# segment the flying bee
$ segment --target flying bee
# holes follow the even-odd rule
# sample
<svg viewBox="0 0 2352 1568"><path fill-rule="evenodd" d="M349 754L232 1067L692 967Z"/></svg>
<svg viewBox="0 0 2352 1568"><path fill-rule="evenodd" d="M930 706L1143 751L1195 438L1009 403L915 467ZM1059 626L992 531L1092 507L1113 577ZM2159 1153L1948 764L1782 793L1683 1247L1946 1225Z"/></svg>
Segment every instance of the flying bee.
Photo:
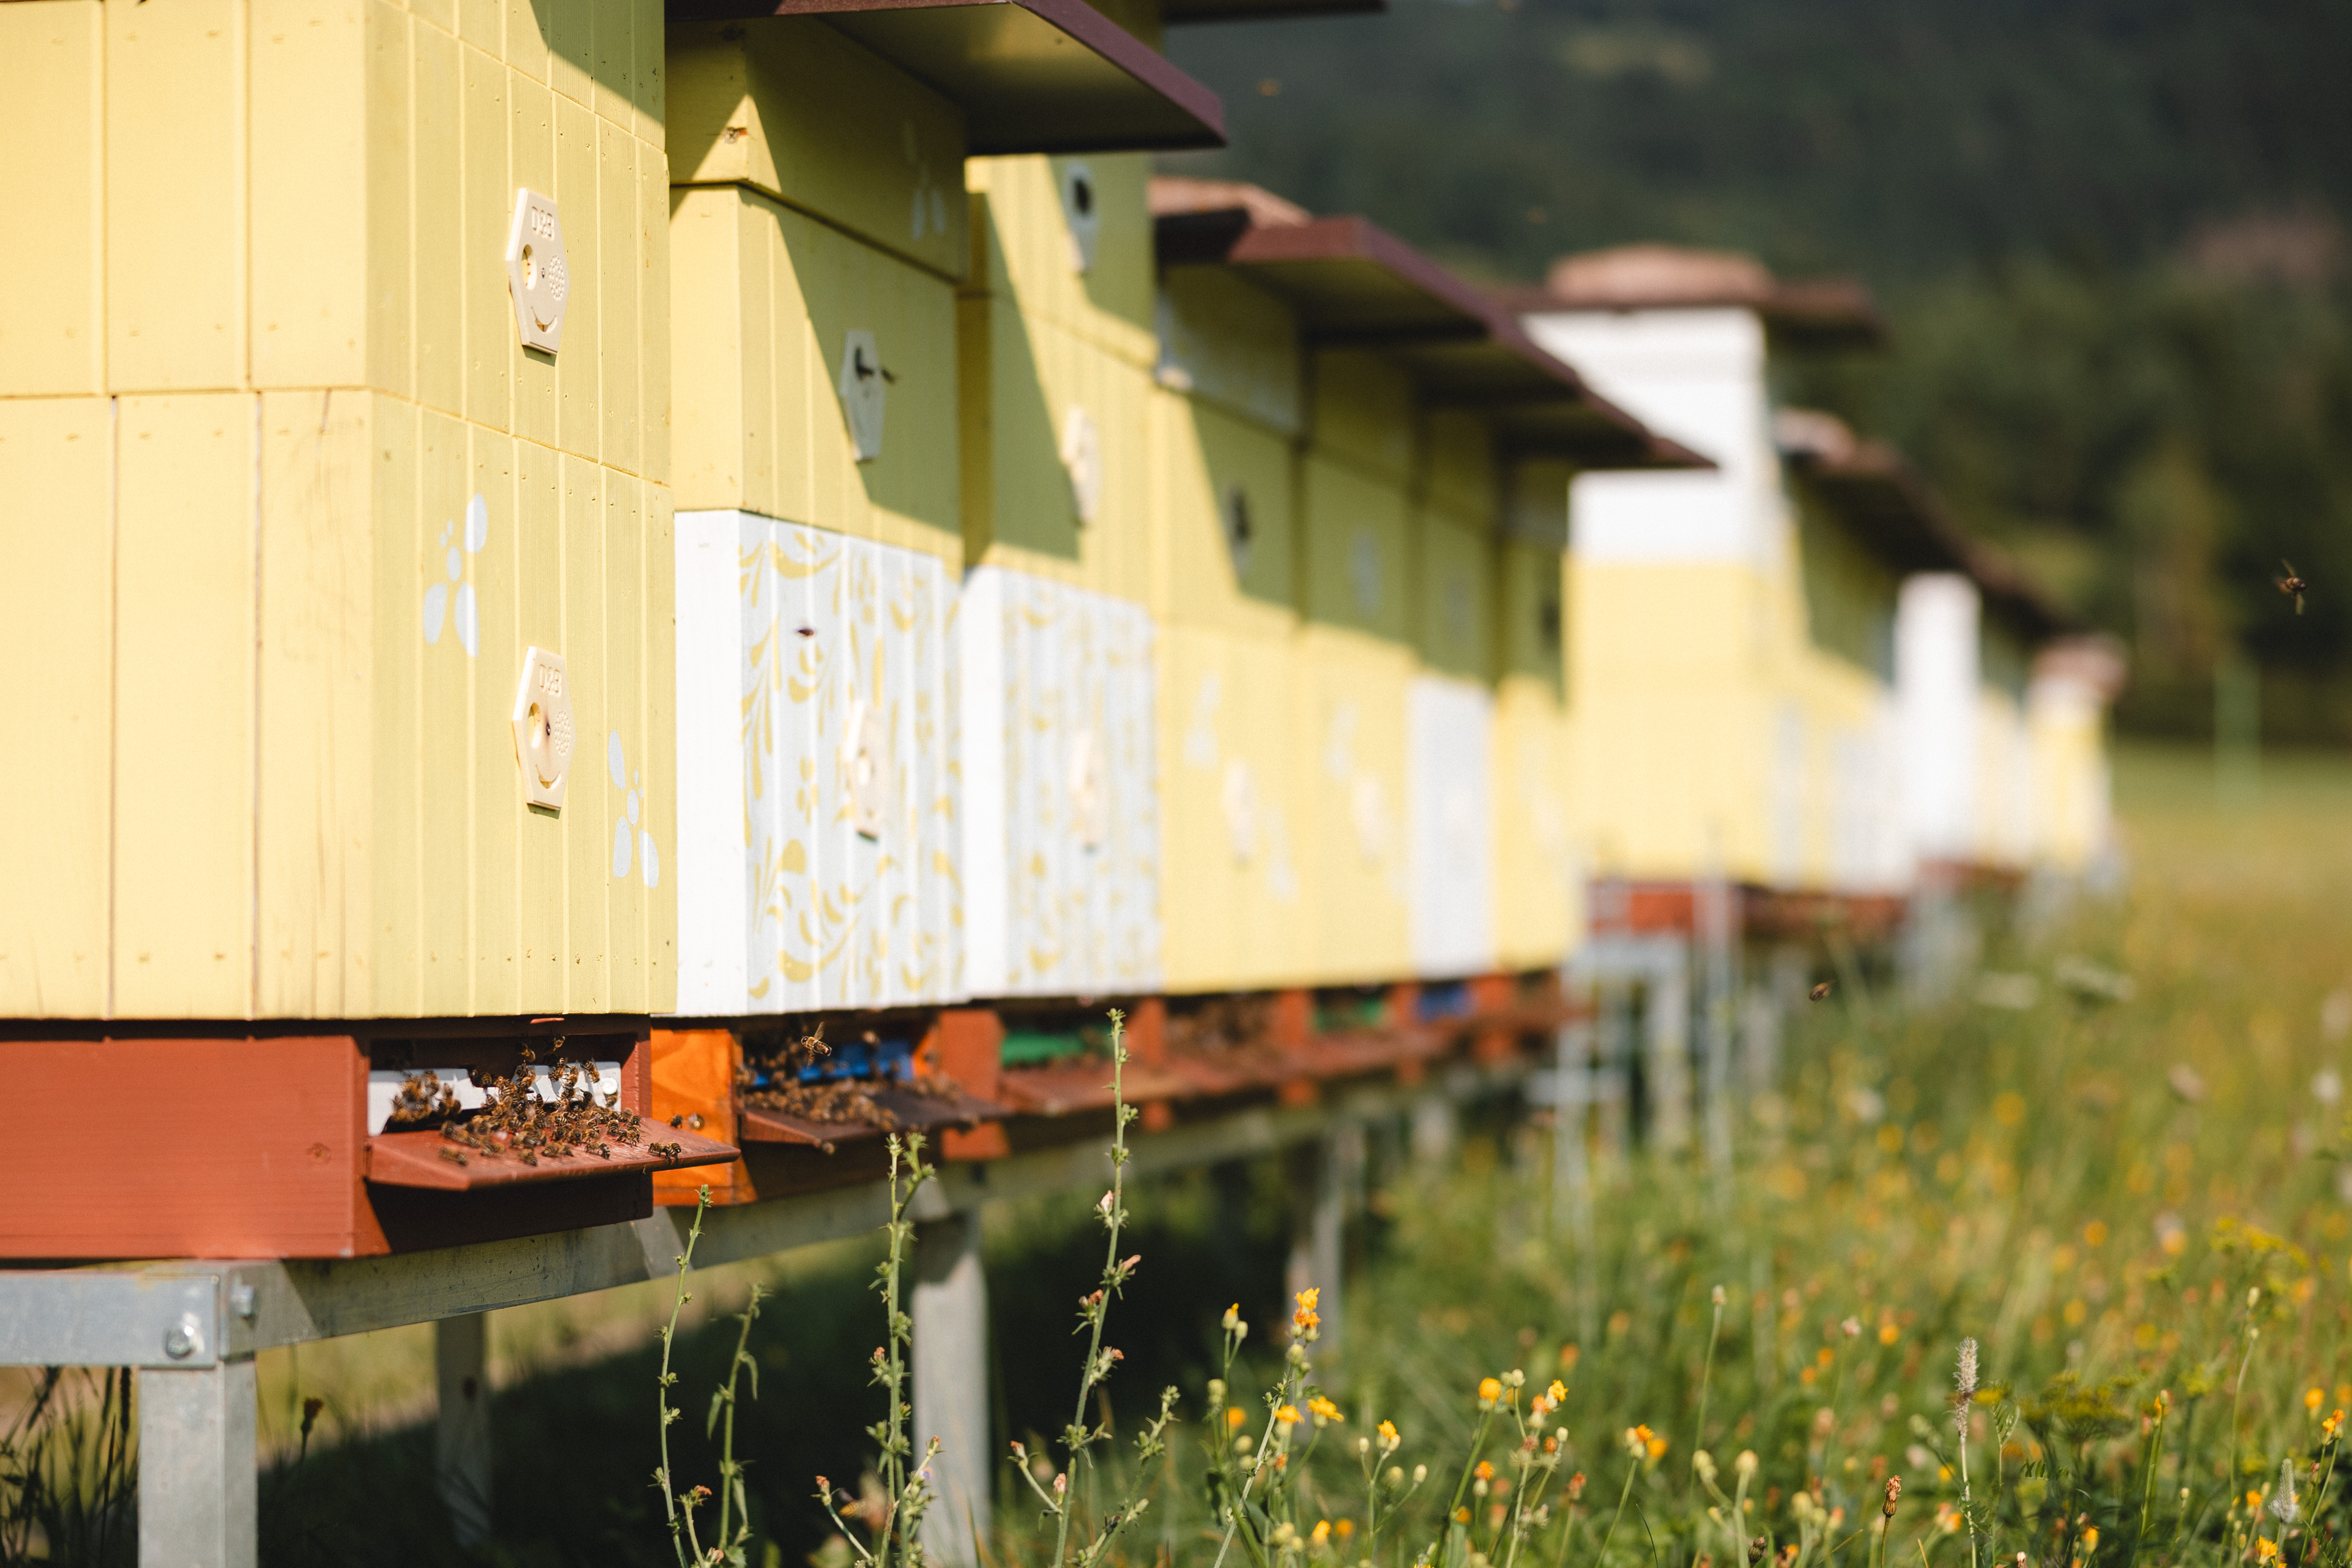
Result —
<svg viewBox="0 0 2352 1568"><path fill-rule="evenodd" d="M2284 575L2275 579L2275 584L2281 593L2294 599L2296 615L2301 616L2304 612L2307 583L2296 571L2292 563L2282 559Z"/></svg>
<svg viewBox="0 0 2352 1568"><path fill-rule="evenodd" d="M1832 984L1826 980L1812 986L1809 994L1810 1002L1819 1003L1828 998L1832 990Z"/></svg>

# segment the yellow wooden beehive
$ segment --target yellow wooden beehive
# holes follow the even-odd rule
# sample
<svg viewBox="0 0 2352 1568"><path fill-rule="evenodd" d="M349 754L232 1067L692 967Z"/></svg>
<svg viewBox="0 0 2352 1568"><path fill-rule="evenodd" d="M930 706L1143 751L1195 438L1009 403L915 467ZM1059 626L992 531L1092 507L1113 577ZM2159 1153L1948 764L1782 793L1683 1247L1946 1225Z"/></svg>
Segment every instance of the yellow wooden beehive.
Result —
<svg viewBox="0 0 2352 1568"><path fill-rule="evenodd" d="M1506 517L1518 471L1573 448L1593 461L1659 461L1647 434L1591 395L1456 279L1360 218L1318 219L1253 186L1172 178L1154 183L1164 271L1162 381L1171 401L1162 615L1173 675L1167 718L1171 987L1234 987L1288 974L1322 986L1446 979L1556 963L1565 952L1572 908L1560 799L1559 538ZM1286 937L1248 948L1223 928L1231 909ZM1295 500L1276 511L1234 507L1276 483L1286 466ZM1287 762L1275 762L1267 718L1287 703ZM1260 563L1268 543L1286 548L1280 567Z"/></svg>
<svg viewBox="0 0 2352 1568"><path fill-rule="evenodd" d="M961 612L962 743L968 781L965 890L971 931L966 977L975 995L1132 994L1160 990L1163 970L1154 629L1149 611L1150 405L1154 359L1153 271L1142 156L976 158L967 171L974 195L973 268L959 302L967 578Z"/></svg>
<svg viewBox="0 0 2352 1568"><path fill-rule="evenodd" d="M669 404L662 16L654 0L538 8L471 0L401 8L375 0L37 0L0 11L0 203L12 214L10 285L0 298L0 486L11 562L0 621L14 678L0 703L20 767L0 849L16 872L0 903L0 1010L16 1016L172 1019L630 1013L667 1010L674 995L674 773L669 710ZM512 720L530 647L562 657L572 743L560 812L528 805ZM524 330L562 334L554 353L523 346Z"/></svg>

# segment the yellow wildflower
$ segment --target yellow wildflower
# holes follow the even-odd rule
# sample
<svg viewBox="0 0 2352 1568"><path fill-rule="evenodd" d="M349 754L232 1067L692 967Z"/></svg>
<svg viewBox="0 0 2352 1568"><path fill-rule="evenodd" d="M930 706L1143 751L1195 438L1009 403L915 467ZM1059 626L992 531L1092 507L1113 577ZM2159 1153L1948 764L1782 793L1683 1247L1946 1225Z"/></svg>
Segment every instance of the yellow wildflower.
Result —
<svg viewBox="0 0 2352 1568"><path fill-rule="evenodd" d="M1669 1444L1668 1439L1661 1436L1653 1436L1647 1439L1647 1457L1653 1461L1662 1458L1668 1449Z"/></svg>
<svg viewBox="0 0 2352 1568"><path fill-rule="evenodd" d="M1392 1421L1383 1420L1377 1428L1383 1449L1391 1451L1401 1445L1401 1436Z"/></svg>
<svg viewBox="0 0 2352 1568"><path fill-rule="evenodd" d="M1899 1329L1892 1321L1882 1323L1878 1331L1878 1341L1884 1346L1891 1346L1896 1343L1899 1338Z"/></svg>
<svg viewBox="0 0 2352 1568"><path fill-rule="evenodd" d="M2095 1551L2099 1538L2099 1531L2094 1526L2085 1529L2083 1537L2083 1549L2086 1556Z"/></svg>
<svg viewBox="0 0 2352 1568"><path fill-rule="evenodd" d="M1334 1532L1343 1542L1351 1536L1354 1531L1352 1521L1343 1517L1334 1524Z"/></svg>
<svg viewBox="0 0 2352 1568"><path fill-rule="evenodd" d="M1309 1399L1308 1409L1318 1422L1344 1422L1344 1415L1338 1406L1328 1398L1318 1394Z"/></svg>
<svg viewBox="0 0 2352 1568"><path fill-rule="evenodd" d="M1474 1474L1476 1479L1483 1480L1491 1479L1494 1474L1494 1468L1490 1462L1480 1460L1474 1468Z"/></svg>
<svg viewBox="0 0 2352 1568"><path fill-rule="evenodd" d="M1327 1544L1330 1538L1332 1527L1329 1521L1318 1521L1311 1534L1312 1542L1318 1546Z"/></svg>
<svg viewBox="0 0 2352 1568"><path fill-rule="evenodd" d="M1277 1426L1286 1428L1294 1426L1297 1424L1300 1418L1297 1409L1293 1405L1286 1404L1276 1409L1274 1418Z"/></svg>
<svg viewBox="0 0 2352 1568"><path fill-rule="evenodd" d="M1501 1396L1502 1385L1499 1379L1490 1376L1481 1380L1477 1388L1477 1395L1482 1407L1490 1405Z"/></svg>
<svg viewBox="0 0 2352 1568"><path fill-rule="evenodd" d="M1319 1288L1309 1287L1297 1293L1297 1304L1293 1318L1294 1335L1300 1336L1318 1328L1320 1320L1318 1310L1319 1300Z"/></svg>
<svg viewBox="0 0 2352 1568"><path fill-rule="evenodd" d="M1242 1407L1228 1407L1225 1413L1225 1419L1229 1428L1236 1429L1244 1426L1248 1418L1246 1413Z"/></svg>
<svg viewBox="0 0 2352 1568"><path fill-rule="evenodd" d="M1629 1454L1638 1461L1651 1456L1651 1446L1657 1440L1650 1428L1643 1425L1624 1429L1623 1439Z"/></svg>
<svg viewBox="0 0 2352 1568"><path fill-rule="evenodd" d="M1471 1516L1469 1509L1465 1506L1457 1508L1454 1512L1453 1517L1454 1522L1465 1525L1469 1523Z"/></svg>
<svg viewBox="0 0 2352 1568"><path fill-rule="evenodd" d="M2308 1416L2316 1416L2326 1398L2324 1391L2316 1386L2307 1389L2304 1396L2304 1402Z"/></svg>
<svg viewBox="0 0 2352 1568"><path fill-rule="evenodd" d="M1565 1401L1568 1391L1563 1382L1555 1379L1550 1384L1547 1391L1547 1397L1553 1406L1558 1406Z"/></svg>
<svg viewBox="0 0 2352 1568"><path fill-rule="evenodd" d="M2277 1543L2267 1538L2258 1538L2257 1544L2258 1561L2268 1562L2277 1560L2281 1554Z"/></svg>

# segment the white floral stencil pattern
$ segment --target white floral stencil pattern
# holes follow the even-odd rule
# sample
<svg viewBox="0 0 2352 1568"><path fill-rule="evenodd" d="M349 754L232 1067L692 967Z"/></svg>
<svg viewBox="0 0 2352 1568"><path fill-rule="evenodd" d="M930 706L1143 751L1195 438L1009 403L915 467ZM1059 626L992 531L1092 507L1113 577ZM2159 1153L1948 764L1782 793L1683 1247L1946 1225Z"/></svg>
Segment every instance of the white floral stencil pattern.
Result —
<svg viewBox="0 0 2352 1568"><path fill-rule="evenodd" d="M1157 989L1162 972L1153 628L1142 606L1017 572L987 567L969 574L961 605L965 803L971 813L965 863L970 893L969 978L973 995L1102 995Z"/></svg>
<svg viewBox="0 0 2352 1568"><path fill-rule="evenodd" d="M771 1013L936 1003L962 994L961 828L954 753L959 716L950 650L956 601L951 573L935 557L738 511L688 517L698 532L724 527L729 537L700 542L701 575L732 565L732 595L722 601L701 582L689 590L681 552L680 765L740 770L740 788L682 794L681 1011ZM688 703L688 686L726 680L734 701ZM733 625L688 628L688 618L732 603ZM688 898L732 908L687 911Z"/></svg>

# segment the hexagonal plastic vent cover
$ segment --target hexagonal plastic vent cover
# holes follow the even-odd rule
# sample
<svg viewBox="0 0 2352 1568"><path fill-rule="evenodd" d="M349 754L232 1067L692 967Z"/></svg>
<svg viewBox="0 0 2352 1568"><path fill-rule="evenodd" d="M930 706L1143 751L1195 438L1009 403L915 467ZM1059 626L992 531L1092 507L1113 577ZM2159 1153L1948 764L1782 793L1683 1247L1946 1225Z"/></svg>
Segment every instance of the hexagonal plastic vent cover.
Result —
<svg viewBox="0 0 2352 1568"><path fill-rule="evenodd" d="M511 294L522 344L553 353L560 348L564 314L572 286L561 223L553 199L524 188L519 190L506 254Z"/></svg>

